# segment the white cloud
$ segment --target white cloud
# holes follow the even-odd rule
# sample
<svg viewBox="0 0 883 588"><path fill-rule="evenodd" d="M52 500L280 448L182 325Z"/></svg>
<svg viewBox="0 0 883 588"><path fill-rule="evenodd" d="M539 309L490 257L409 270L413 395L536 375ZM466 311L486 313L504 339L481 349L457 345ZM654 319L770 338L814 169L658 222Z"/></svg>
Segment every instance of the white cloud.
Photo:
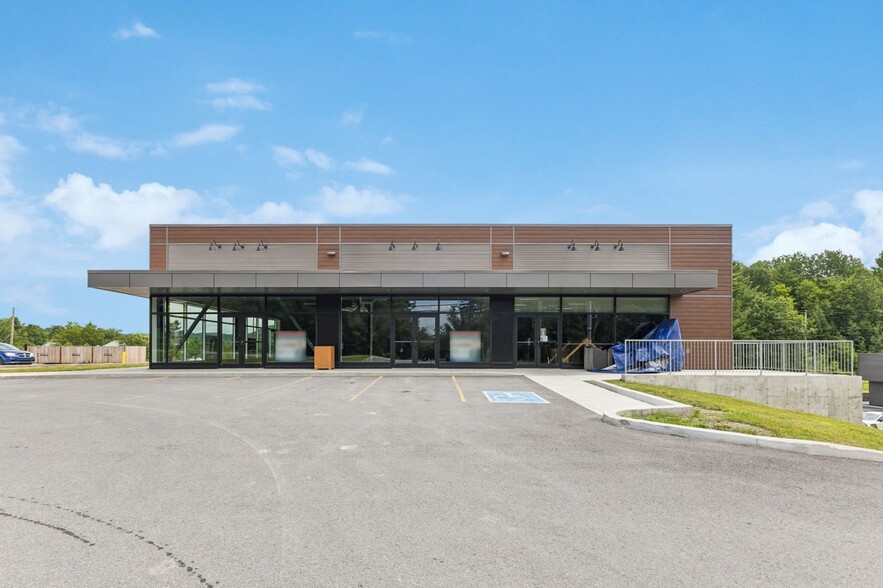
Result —
<svg viewBox="0 0 883 588"><path fill-rule="evenodd" d="M46 204L67 218L69 230L74 234L82 235L92 231L98 232L97 249L117 249L125 247L145 237L150 223L173 223L183 221L202 200L190 189L179 189L157 183L142 184L137 190L114 191L110 185L103 183L96 185L90 177L77 173L73 173L58 182L58 187L45 197Z"/></svg>
<svg viewBox="0 0 883 588"><path fill-rule="evenodd" d="M306 211L296 209L286 202L264 202L251 213L241 218L240 222L255 223L293 224L304 223L312 224L326 222L325 216L318 212Z"/></svg>
<svg viewBox="0 0 883 588"><path fill-rule="evenodd" d="M226 109L230 108L239 109L249 109L267 111L272 109L272 104L266 101L261 100L255 96L251 95L235 95L231 96L221 97L208 100L211 105L219 109Z"/></svg>
<svg viewBox="0 0 883 588"><path fill-rule="evenodd" d="M10 135L0 135L0 197L15 193L15 187L9 177L10 172L9 162L18 154L25 151L23 145L14 137Z"/></svg>
<svg viewBox="0 0 883 588"><path fill-rule="evenodd" d="M353 33L353 37L358 40L383 41L396 44L403 44L413 41L410 37L404 33L384 31L357 31Z"/></svg>
<svg viewBox="0 0 883 588"><path fill-rule="evenodd" d="M319 151L310 148L305 150L304 154L307 160L315 166L324 170L330 169L334 164L334 160L327 155Z"/></svg>
<svg viewBox="0 0 883 588"><path fill-rule="evenodd" d="M865 162L858 160L853 160L851 161L845 161L841 163L836 166L838 170L845 171L855 171L863 169L865 166Z"/></svg>
<svg viewBox="0 0 883 588"><path fill-rule="evenodd" d="M193 131L180 134L174 137L171 141L171 145L177 147L189 147L212 143L227 141L237 134L242 128L238 126L219 124L206 124Z"/></svg>
<svg viewBox="0 0 883 588"><path fill-rule="evenodd" d="M125 141L87 133L79 133L71 136L68 140L68 147L73 151L94 154L106 159L127 159L135 157L140 154L140 148L137 146Z"/></svg>
<svg viewBox="0 0 883 588"><path fill-rule="evenodd" d="M320 195L316 198L324 211L335 216L369 216L384 215L399 212L404 208L404 204L412 199L405 195L395 195L389 192L369 188L360 190L351 185L338 188L326 186L321 189Z"/></svg>
<svg viewBox="0 0 883 588"><path fill-rule="evenodd" d="M255 96L255 94L264 91L264 87L256 83L236 78L231 78L221 82L208 83L205 87L207 93L220 96L210 99L208 103L219 109L247 109L267 111L272 109L272 104Z"/></svg>
<svg viewBox="0 0 883 588"><path fill-rule="evenodd" d="M864 246L869 257L874 257L883 250L883 190L860 190L854 197L854 207L865 216L862 226L864 237Z"/></svg>
<svg viewBox="0 0 883 588"><path fill-rule="evenodd" d="M758 228L753 234L770 241L764 245L759 247L751 261L800 252L810 254L828 250L839 250L846 254L858 257L869 264L883 248L883 190L862 190L853 195L852 208L864 217L860 228L828 222L817 222L819 219L834 216L839 212L836 207L825 201L809 203L801 209L802 221L784 220L776 225Z"/></svg>
<svg viewBox="0 0 883 588"><path fill-rule="evenodd" d="M221 82L210 83L206 84L206 92L214 94L251 94L264 91L264 87L258 84L251 82L242 80L238 78L231 78Z"/></svg>
<svg viewBox="0 0 883 588"><path fill-rule="evenodd" d="M863 258L863 252L861 246L861 234L852 228L828 223L821 223L816 225L812 225L784 230L775 237L772 242L758 249L754 259L771 259L778 256L800 252L808 254L818 253L827 250L839 250L846 254Z"/></svg>
<svg viewBox="0 0 883 588"><path fill-rule="evenodd" d="M74 117L65 109L58 110L53 106L39 110L36 116L36 125L40 130L65 137L67 147L72 151L92 154L107 159L130 159L140 155L142 148L136 143L123 139L117 139L87 132L83 128L80 120Z"/></svg>
<svg viewBox="0 0 883 588"><path fill-rule="evenodd" d="M817 201L806 204L800 211L800 216L811 219L817 219L830 218L836 216L837 210L834 205L826 201Z"/></svg>
<svg viewBox="0 0 883 588"><path fill-rule="evenodd" d="M272 148L274 160L281 167L302 166L305 162L303 155L298 151L284 146L274 145Z"/></svg>
<svg viewBox="0 0 883 588"><path fill-rule="evenodd" d="M354 126L359 124L362 120L364 116L364 111L347 110L342 116L340 122L341 126Z"/></svg>
<svg viewBox="0 0 883 588"><path fill-rule="evenodd" d="M348 161L344 164L346 168L363 172L384 175L389 175L393 173L393 171L389 166L363 157L357 161Z"/></svg>
<svg viewBox="0 0 883 588"><path fill-rule="evenodd" d="M120 28L112 35L116 38L122 39L137 38L159 38L159 34L153 29L144 25L139 21L135 21L130 28Z"/></svg>
<svg viewBox="0 0 883 588"><path fill-rule="evenodd" d="M380 144L381 146L385 146L393 144L395 141L394 137L390 135L388 135L381 140Z"/></svg>
<svg viewBox="0 0 883 588"><path fill-rule="evenodd" d="M62 134L66 134L78 130L80 126L79 122L75 119L65 110L56 113L54 110L43 109L38 112L37 117L37 124L40 129L46 132Z"/></svg>

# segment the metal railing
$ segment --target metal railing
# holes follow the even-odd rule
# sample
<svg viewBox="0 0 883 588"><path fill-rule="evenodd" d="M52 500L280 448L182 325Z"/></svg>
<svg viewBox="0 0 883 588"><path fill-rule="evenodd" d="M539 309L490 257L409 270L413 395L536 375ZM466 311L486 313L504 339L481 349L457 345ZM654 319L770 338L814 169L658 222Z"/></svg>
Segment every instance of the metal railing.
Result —
<svg viewBox="0 0 883 588"><path fill-rule="evenodd" d="M752 372L762 374L766 372L782 372L812 374L854 374L854 341L772 340L642 340L626 340L624 344L624 373L685 371L740 372Z"/></svg>

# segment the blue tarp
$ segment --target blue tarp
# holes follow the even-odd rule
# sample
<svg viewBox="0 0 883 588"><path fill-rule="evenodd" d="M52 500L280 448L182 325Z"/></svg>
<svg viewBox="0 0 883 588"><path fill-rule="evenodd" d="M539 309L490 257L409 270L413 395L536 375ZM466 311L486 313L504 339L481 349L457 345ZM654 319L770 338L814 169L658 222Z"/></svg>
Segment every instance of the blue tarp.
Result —
<svg viewBox="0 0 883 588"><path fill-rule="evenodd" d="M685 357L678 320L674 319L666 319L653 328L643 339L656 341L652 343L630 343L629 358L628 373L643 373L679 371L683 369ZM620 343L611 348L614 361L614 369L605 370L620 373L625 372L625 343Z"/></svg>

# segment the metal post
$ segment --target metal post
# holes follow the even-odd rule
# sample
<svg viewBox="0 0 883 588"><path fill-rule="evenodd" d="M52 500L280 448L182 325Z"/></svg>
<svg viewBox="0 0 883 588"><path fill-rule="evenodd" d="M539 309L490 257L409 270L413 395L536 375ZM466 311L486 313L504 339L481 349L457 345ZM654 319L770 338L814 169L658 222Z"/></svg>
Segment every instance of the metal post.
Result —
<svg viewBox="0 0 883 588"><path fill-rule="evenodd" d="M714 360L713 358L714 368L714 374L717 375L718 367L718 352L717 343L716 341L712 341L713 349L713 354Z"/></svg>
<svg viewBox="0 0 883 588"><path fill-rule="evenodd" d="M624 344L624 374L628 374L628 356L629 344L628 346L629 341L625 339Z"/></svg>
<svg viewBox="0 0 883 588"><path fill-rule="evenodd" d="M763 364L762 360L763 350L763 345L761 341L758 341L758 364L759 374L763 376Z"/></svg>

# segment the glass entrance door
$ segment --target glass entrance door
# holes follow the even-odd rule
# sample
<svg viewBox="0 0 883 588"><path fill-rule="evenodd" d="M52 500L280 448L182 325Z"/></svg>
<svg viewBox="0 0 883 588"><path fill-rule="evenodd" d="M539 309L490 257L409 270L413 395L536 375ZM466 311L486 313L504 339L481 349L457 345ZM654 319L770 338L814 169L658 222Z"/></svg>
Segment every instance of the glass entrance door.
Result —
<svg viewBox="0 0 883 588"><path fill-rule="evenodd" d="M257 367L262 365L264 317L245 314L222 314L220 318L221 342L221 365L225 367Z"/></svg>
<svg viewBox="0 0 883 588"><path fill-rule="evenodd" d="M559 354L559 315L517 315L516 320L516 360L518 365L542 367L557 367L560 361Z"/></svg>
<svg viewBox="0 0 883 588"><path fill-rule="evenodd" d="M394 366L437 366L437 345L438 317L434 315L411 315L394 317Z"/></svg>

